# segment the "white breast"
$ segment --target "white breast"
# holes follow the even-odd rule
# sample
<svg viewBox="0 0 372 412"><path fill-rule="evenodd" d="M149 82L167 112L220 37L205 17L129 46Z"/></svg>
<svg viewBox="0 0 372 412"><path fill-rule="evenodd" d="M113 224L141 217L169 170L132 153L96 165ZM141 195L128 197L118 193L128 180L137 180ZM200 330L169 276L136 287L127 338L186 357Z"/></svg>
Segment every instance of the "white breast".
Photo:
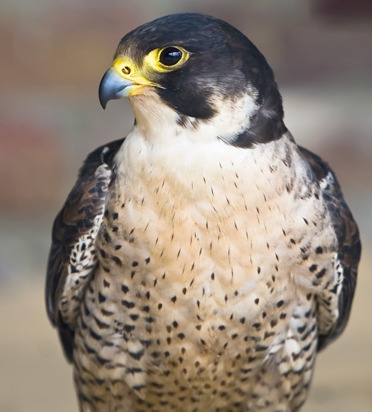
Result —
<svg viewBox="0 0 372 412"><path fill-rule="evenodd" d="M201 134L199 142L197 131L193 134L181 129L171 136L163 135L153 141L143 136L138 128L134 128L117 155L118 164L116 190L121 195L114 202L127 204L121 221L126 222L128 234L134 227L140 244L128 245L131 249L127 254L133 254L132 248L136 247L135 253L158 257L154 271L159 277L166 269L172 273L171 288L175 288L178 280L180 290L198 274L194 281L205 291L209 290L211 273L219 274L219 281L246 296L254 290L259 293L266 283L262 281L262 276L271 277L276 266L291 265L298 257L288 255L288 237L304 237L298 231L305 230L302 219L313 205L306 201L300 205L293 201L294 194L287 191L286 187L296 184L301 188L301 181L306 179L306 168L294 154L293 162L299 162L294 168L285 167L282 162L286 150L293 150L291 141L285 137L278 141L258 146L252 149L235 148L216 138L205 139ZM225 297L222 286L213 298L222 305ZM289 276L289 270L281 270L285 274ZM257 271L263 274L259 280Z"/></svg>

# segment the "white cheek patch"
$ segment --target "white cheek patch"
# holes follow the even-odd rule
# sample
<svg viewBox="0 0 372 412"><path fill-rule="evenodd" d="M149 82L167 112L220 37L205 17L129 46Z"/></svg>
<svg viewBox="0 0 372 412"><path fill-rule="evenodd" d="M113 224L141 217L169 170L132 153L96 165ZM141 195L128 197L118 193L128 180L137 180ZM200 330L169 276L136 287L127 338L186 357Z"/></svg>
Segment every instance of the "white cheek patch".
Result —
<svg viewBox="0 0 372 412"><path fill-rule="evenodd" d="M256 101L255 93L253 91L249 93L242 93L240 98L227 98L221 99L217 97L213 102L217 113L212 119L206 122L208 124L213 124L217 136L222 140L228 143L230 143L234 141L236 137L250 127L250 120L253 114L257 111L259 107Z"/></svg>
<svg viewBox="0 0 372 412"><path fill-rule="evenodd" d="M250 120L254 113L258 110L259 106L256 101L257 93L256 89L248 89L245 87L241 94L232 98L227 98L220 94L214 94L211 102L216 114L210 119L206 120L196 119L192 117L185 116L182 122L179 121L181 115L164 103L154 90L150 89L143 95L134 96L130 98L136 118L136 124L139 129L142 136L156 144L163 143L168 140L171 145L174 139L182 140L184 138L190 141L199 142L207 142L213 140L219 139L229 143L233 142L236 138L240 134L250 127Z"/></svg>

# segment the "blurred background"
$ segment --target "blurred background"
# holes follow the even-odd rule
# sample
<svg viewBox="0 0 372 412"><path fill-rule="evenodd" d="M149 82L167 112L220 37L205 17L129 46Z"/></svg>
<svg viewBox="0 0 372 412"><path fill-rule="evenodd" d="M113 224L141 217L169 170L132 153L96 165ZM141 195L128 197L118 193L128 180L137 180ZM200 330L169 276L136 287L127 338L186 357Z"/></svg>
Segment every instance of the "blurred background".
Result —
<svg viewBox="0 0 372 412"><path fill-rule="evenodd" d="M97 94L100 77L109 66L118 41L127 32L145 22L172 12L197 11L214 15L228 21L246 34L261 50L273 68L284 99L285 121L297 141L327 159L338 175L347 201L360 227L364 249L354 307L347 330L340 340L319 355L311 395L304 411L368 412L372 410L372 308L370 296L372 292L372 220L370 210L372 202L372 52L372 2L367 0L280 0L219 0L105 0L32 0L0 3L1 88L0 107L0 412L77 411L71 376L71 368L65 361L55 332L47 321L44 306L44 278L52 222L73 184L79 167L86 154L97 146L125 135L133 125L133 116L128 102L122 101L110 104L105 112L99 105Z"/></svg>

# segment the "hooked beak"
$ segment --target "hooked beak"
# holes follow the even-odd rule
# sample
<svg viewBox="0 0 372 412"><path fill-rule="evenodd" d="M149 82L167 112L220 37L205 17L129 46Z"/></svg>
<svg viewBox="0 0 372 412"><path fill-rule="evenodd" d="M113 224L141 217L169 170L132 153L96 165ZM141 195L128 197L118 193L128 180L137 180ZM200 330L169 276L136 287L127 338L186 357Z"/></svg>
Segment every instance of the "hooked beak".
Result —
<svg viewBox="0 0 372 412"><path fill-rule="evenodd" d="M132 96L140 94L145 94L148 87L163 87L158 84L151 81L144 72L144 69L129 57L122 56L115 59L111 68L106 71L100 83L99 90L99 99L102 107L105 109L109 100Z"/></svg>
<svg viewBox="0 0 372 412"><path fill-rule="evenodd" d="M107 70L101 80L99 87L99 100L101 105L104 110L109 100L118 99L129 96L134 89L139 86L134 81L127 79L119 75L117 71L113 66Z"/></svg>

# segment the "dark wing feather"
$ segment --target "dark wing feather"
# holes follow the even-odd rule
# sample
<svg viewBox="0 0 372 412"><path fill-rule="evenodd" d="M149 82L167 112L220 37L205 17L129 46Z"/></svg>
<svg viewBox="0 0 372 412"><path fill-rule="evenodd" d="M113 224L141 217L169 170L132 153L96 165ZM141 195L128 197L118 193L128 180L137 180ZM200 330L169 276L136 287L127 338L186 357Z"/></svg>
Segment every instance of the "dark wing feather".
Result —
<svg viewBox="0 0 372 412"><path fill-rule="evenodd" d="M346 326L350 312L356 284L358 263L360 259L361 249L358 227L345 201L339 184L334 173L325 161L316 155L300 146L300 152L310 165L317 180L322 190L322 194L327 206L338 241L338 261L335 268L342 273L341 284L335 287L342 287L338 294L338 317L332 320L331 325L325 333L320 330L318 345L318 350L322 349L339 336L343 331ZM318 297L318 321L322 323L321 316L327 312L325 309L332 297L327 295L334 292L331 290Z"/></svg>
<svg viewBox="0 0 372 412"><path fill-rule="evenodd" d="M66 202L54 221L52 233L52 242L48 261L45 293L47 312L50 320L58 329L63 347L67 358L71 361L75 321L84 292L96 264L95 240L105 208L106 197L112 174L113 157L125 139L120 139L98 148L88 156L79 173L78 179L67 198Z"/></svg>

